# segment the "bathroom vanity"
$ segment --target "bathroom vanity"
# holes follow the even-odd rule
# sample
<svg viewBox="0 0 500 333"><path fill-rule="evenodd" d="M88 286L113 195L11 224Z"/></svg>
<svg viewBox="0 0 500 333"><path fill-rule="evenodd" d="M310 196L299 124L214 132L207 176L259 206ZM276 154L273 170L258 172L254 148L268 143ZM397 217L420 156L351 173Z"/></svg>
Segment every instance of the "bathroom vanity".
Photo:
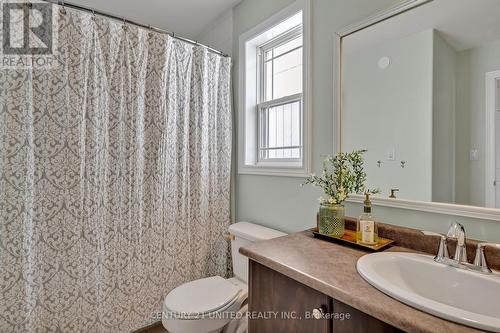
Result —
<svg viewBox="0 0 500 333"><path fill-rule="evenodd" d="M239 252L249 257L249 333L282 332L418 332L482 332L479 330L441 319L406 305L386 295L370 285L356 271L356 261L368 252L315 239L309 230L241 248ZM411 239L411 230L405 239L421 249L437 241L431 237ZM408 252L418 252L407 248L395 246L385 251ZM384 232L389 233L393 229L389 228Z"/></svg>
<svg viewBox="0 0 500 333"><path fill-rule="evenodd" d="M347 332L361 332L386 333L402 331L339 301L321 292L307 286L289 277L263 265L255 261L250 261L250 311L256 313L250 321L250 332L336 332L340 333Z"/></svg>

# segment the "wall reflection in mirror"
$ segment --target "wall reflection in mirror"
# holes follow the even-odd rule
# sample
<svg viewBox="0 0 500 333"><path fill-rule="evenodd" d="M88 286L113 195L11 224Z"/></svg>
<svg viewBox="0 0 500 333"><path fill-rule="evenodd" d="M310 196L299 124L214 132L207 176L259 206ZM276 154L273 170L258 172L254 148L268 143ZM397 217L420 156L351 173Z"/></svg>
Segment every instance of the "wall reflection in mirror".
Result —
<svg viewBox="0 0 500 333"><path fill-rule="evenodd" d="M388 198L392 189L399 189L394 194L400 199L449 203L500 208L500 185L495 187L495 180L500 178L500 0L435 0L342 38L343 66L342 151L366 148L366 164L369 186L381 188L381 196Z"/></svg>

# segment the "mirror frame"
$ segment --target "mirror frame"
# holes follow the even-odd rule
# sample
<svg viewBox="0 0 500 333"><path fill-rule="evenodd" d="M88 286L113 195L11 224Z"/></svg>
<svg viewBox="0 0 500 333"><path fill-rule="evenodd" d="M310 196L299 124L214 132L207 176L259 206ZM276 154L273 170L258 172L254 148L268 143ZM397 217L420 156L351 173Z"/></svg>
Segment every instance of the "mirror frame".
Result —
<svg viewBox="0 0 500 333"><path fill-rule="evenodd" d="M343 43L343 38L376 24L433 1L435 0L406 0L400 4L379 12L374 15L370 16L355 24L347 26L335 33L334 58L334 62L336 65L334 69L334 122L333 127L338 135L334 135L334 145L336 153L342 151L343 129L342 123L343 107ZM500 221L500 209L447 203L417 201L401 199L379 198L375 197L371 200L374 205L441 214L479 219ZM352 195L345 201L353 203L363 203L364 195Z"/></svg>

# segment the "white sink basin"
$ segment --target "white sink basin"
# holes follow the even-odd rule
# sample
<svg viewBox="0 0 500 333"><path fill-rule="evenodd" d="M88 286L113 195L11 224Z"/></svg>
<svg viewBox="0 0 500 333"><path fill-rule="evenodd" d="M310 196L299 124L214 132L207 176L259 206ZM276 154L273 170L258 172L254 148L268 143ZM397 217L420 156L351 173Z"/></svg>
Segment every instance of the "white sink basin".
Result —
<svg viewBox="0 0 500 333"><path fill-rule="evenodd" d="M481 329L500 333L500 275L483 275L478 273L450 267L434 262L433 257L425 255L393 252L394 253L377 253L364 256L357 261L357 269L360 275L369 283L381 291L398 300L411 306L434 315L454 322Z"/></svg>

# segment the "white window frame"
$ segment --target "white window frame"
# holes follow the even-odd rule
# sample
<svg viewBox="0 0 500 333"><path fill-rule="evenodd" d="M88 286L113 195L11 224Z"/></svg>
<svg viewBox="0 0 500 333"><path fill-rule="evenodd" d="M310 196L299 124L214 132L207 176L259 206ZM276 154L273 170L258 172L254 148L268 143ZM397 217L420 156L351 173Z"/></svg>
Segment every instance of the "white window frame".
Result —
<svg viewBox="0 0 500 333"><path fill-rule="evenodd" d="M258 137L257 166L272 166L277 164L291 166L301 167L302 163L303 147L303 131L302 127L303 109L303 92L275 99L266 100L267 85L266 74L266 65L269 60L265 59L265 54L271 50L295 39L302 36L302 25L295 27L276 37L270 41L259 47L258 54L258 66L259 74L258 85L259 95L257 107L257 132ZM263 133L263 128L261 120L262 113L267 109L278 106L292 103L299 102L300 114L300 142L299 146L291 146L287 148L300 148L301 152L301 157L288 159L283 158L277 159L269 159L271 158L262 159L262 150L271 150L274 148L264 147ZM304 49L303 44L272 58L271 61L290 53L300 48ZM281 146L281 149L286 148Z"/></svg>
<svg viewBox="0 0 500 333"><path fill-rule="evenodd" d="M298 177L307 176L311 170L311 127L312 123L310 101L311 92L310 59L310 0L298 0L247 32L241 35L239 39L239 88L238 93L239 97L238 128L238 174L247 174ZM258 127L260 107L270 105L265 103L259 103L263 87L259 84L263 69L259 67L258 54L261 48L266 42L271 41L279 43L280 35L285 35L284 31L274 34L273 28L296 14L302 11L303 61L303 93L272 101L274 103L281 103L286 100L297 99L300 94L302 117L302 154L301 159L280 159L259 161L260 132ZM267 34L262 40L258 40L263 33Z"/></svg>
<svg viewBox="0 0 500 333"><path fill-rule="evenodd" d="M257 166L272 166L276 163L285 164L291 166L295 165L299 168L302 164L302 157L286 159L285 158L273 159L267 158L263 160L261 157L261 150L286 149L294 149L301 148L301 156L303 153L303 143L302 115L303 105L302 104L303 94L301 93L296 94L265 102L259 103L257 107L258 118L258 122L257 126L258 130L258 137ZM300 122L300 146L291 146L275 148L264 147L262 142L264 141L262 137L263 131L262 131L261 115L265 109L269 109L275 107L287 104L300 102L300 113L301 117Z"/></svg>

